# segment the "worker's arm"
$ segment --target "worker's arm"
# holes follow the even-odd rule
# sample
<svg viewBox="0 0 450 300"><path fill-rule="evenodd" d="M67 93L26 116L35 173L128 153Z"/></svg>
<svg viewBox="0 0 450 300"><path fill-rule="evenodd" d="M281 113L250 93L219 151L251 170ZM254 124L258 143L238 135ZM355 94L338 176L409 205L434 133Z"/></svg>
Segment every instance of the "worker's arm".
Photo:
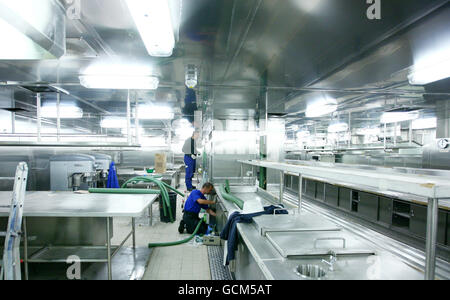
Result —
<svg viewBox="0 0 450 300"><path fill-rule="evenodd" d="M197 200L197 204L198 203L201 205L212 205L217 204L213 201L205 200L200 198Z"/></svg>
<svg viewBox="0 0 450 300"><path fill-rule="evenodd" d="M218 215L211 209L209 209L208 208L207 213L215 217L216 216Z"/></svg>

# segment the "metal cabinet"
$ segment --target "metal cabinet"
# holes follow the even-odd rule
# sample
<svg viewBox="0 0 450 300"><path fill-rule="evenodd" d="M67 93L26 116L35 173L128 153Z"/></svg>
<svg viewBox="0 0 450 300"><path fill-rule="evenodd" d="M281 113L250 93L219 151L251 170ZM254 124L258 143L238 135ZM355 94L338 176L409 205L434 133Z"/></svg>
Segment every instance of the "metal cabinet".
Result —
<svg viewBox="0 0 450 300"><path fill-rule="evenodd" d="M349 211L351 210L351 189L341 187L340 189L339 187L339 199L338 206Z"/></svg>
<svg viewBox="0 0 450 300"><path fill-rule="evenodd" d="M339 188L336 186L328 184L325 184L325 201L326 203L335 207L339 206L338 205L339 193Z"/></svg>
<svg viewBox="0 0 450 300"><path fill-rule="evenodd" d="M378 200L379 202L378 196L373 194L363 192L359 192L359 196L358 213L364 217L368 219L373 221L377 221L378 217Z"/></svg>
<svg viewBox="0 0 450 300"><path fill-rule="evenodd" d="M409 228L410 232L423 238L427 237L426 236L427 210L427 206L421 205L411 204L411 211L410 224ZM437 241L441 244L445 244L446 234L446 212L439 210L438 219L438 236Z"/></svg>
<svg viewBox="0 0 450 300"><path fill-rule="evenodd" d="M323 201L325 200L325 183L321 182L316 182L316 200Z"/></svg>
<svg viewBox="0 0 450 300"><path fill-rule="evenodd" d="M392 221L393 199L384 197L379 197L379 204L378 217L378 221L388 225L392 225Z"/></svg>

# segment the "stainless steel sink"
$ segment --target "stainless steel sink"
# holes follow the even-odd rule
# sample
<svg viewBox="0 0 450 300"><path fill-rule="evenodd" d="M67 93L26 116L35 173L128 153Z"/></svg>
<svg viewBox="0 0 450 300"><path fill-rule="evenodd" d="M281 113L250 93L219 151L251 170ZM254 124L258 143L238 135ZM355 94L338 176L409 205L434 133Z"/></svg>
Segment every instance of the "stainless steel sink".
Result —
<svg viewBox="0 0 450 300"><path fill-rule="evenodd" d="M326 276L326 273L324 269L317 265L307 264L303 265L300 265L296 267L295 272L298 276L309 279L314 279L318 280L321 279Z"/></svg>

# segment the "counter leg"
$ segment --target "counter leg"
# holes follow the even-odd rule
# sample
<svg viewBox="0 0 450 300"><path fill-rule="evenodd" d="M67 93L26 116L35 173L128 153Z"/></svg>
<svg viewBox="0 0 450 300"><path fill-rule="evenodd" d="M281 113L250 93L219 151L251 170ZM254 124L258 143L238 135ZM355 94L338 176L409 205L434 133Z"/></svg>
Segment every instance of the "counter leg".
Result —
<svg viewBox="0 0 450 300"><path fill-rule="evenodd" d="M152 226L153 222L153 204L150 204L149 209L149 218L150 226Z"/></svg>
<svg viewBox="0 0 450 300"><path fill-rule="evenodd" d="M136 222L134 216L132 219L132 235L133 249L136 249L136 233L135 235L136 229Z"/></svg>
<svg viewBox="0 0 450 300"><path fill-rule="evenodd" d="M284 198L284 183L285 185L284 179L285 175L284 171L280 171L280 193L279 198L280 204L283 204Z"/></svg>
<svg viewBox="0 0 450 300"><path fill-rule="evenodd" d="M298 201L298 213L300 214L302 210L303 203L302 196L303 187L302 186L303 181L302 178L302 174L299 174L299 187L298 194L299 192Z"/></svg>
<svg viewBox="0 0 450 300"><path fill-rule="evenodd" d="M24 247L24 272L25 280L29 280L28 258L28 242L27 223L27 218L25 217L23 217L23 229Z"/></svg>
<svg viewBox="0 0 450 300"><path fill-rule="evenodd" d="M108 280L112 280L112 273L111 254L111 242L110 223L110 217L106 218L106 230L107 248L107 262Z"/></svg>
<svg viewBox="0 0 450 300"><path fill-rule="evenodd" d="M427 222L426 248L426 255L425 276L425 280L435 280L436 253L437 234L438 224L438 199L431 199L431 197L428 201Z"/></svg>

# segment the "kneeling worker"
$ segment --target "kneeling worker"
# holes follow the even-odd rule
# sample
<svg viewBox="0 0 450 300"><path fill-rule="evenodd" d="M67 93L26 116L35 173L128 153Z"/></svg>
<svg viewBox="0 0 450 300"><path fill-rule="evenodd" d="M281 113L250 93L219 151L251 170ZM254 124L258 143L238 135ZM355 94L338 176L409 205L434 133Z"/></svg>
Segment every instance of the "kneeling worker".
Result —
<svg viewBox="0 0 450 300"><path fill-rule="evenodd" d="M201 190L193 190L190 194L185 204L184 209L184 213L183 218L178 229L180 234L184 233L185 227L190 235L194 232L200 221L199 214L201 209L205 209L207 213L213 216L216 216L215 212L209 208L209 205L214 205L216 202L207 200L205 196L209 194L213 191L214 187L211 183L205 183ZM202 223L202 224L197 234L206 234L208 228L208 224Z"/></svg>

